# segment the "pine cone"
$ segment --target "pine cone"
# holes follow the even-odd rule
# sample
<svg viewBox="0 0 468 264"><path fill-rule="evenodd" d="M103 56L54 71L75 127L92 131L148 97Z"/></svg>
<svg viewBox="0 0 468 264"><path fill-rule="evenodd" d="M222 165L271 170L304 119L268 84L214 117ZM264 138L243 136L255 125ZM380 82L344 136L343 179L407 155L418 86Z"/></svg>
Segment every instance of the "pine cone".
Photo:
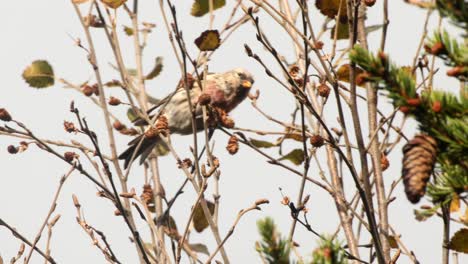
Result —
<svg viewBox="0 0 468 264"><path fill-rule="evenodd" d="M402 175L406 194L409 201L413 203L418 203L421 198L425 194L427 182L428 182L433 170L437 155L437 144L434 138L427 135L417 135L403 147L403 162Z"/></svg>

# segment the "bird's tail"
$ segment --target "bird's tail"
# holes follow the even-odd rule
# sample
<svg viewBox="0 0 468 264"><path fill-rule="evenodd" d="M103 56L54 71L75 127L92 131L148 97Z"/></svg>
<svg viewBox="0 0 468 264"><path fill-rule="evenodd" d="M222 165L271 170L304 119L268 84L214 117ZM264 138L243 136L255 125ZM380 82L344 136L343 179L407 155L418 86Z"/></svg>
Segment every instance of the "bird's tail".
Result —
<svg viewBox="0 0 468 264"><path fill-rule="evenodd" d="M117 158L124 161L124 169L128 169L127 168L132 160L136 160L140 156L140 165L143 164L146 159L151 153L154 148L156 152L156 155L161 156L168 154L169 149L166 143L158 136L156 138L148 139L143 136L145 135L140 135L128 143L129 147L122 153Z"/></svg>

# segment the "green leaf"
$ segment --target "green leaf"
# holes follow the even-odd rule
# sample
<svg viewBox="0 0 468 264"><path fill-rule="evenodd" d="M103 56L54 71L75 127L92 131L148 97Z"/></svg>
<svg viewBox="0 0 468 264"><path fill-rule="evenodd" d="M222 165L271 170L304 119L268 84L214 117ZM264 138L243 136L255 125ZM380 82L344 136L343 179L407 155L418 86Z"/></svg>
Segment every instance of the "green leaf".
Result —
<svg viewBox="0 0 468 264"><path fill-rule="evenodd" d="M382 28L383 26L383 24L380 24L376 25L368 26L365 28L365 32L368 34L372 32L376 31Z"/></svg>
<svg viewBox="0 0 468 264"><path fill-rule="evenodd" d="M43 60L36 60L23 71L22 77L31 87L36 88L45 88L53 85L55 80L53 69L51 65L47 61Z"/></svg>
<svg viewBox="0 0 468 264"><path fill-rule="evenodd" d="M295 164L295 165L299 165L303 163L304 161L304 153L302 149L295 149L293 150L284 156L279 159L280 160L288 160Z"/></svg>
<svg viewBox="0 0 468 264"><path fill-rule="evenodd" d="M257 227L261 237L261 241L257 241L255 244L255 248L258 253L269 263L282 264L289 264L291 263L289 258L290 252L289 242L281 237L281 235L278 231L276 226L272 218L268 217L257 221Z"/></svg>
<svg viewBox="0 0 468 264"><path fill-rule="evenodd" d="M429 218L433 216L435 214L436 210L419 210L415 209L414 211L415 219L418 221L425 221Z"/></svg>
<svg viewBox="0 0 468 264"><path fill-rule="evenodd" d="M202 51L213 51L217 49L220 45L221 43L220 36L218 30L206 30L194 41L197 47Z"/></svg>
<svg viewBox="0 0 468 264"><path fill-rule="evenodd" d="M196 244L189 244L189 246L193 251L204 254L208 256L210 255L210 254L206 245L204 244L198 243L194 243Z"/></svg>
<svg viewBox="0 0 468 264"><path fill-rule="evenodd" d="M137 113L134 112L132 108L129 108L127 111L127 116L128 118L132 123L139 118L137 114Z"/></svg>
<svg viewBox="0 0 468 264"><path fill-rule="evenodd" d="M338 22L332 29L331 32L331 39L334 39L336 27L338 24L337 40L341 40L348 39L349 37L349 26L347 22L345 23Z"/></svg>
<svg viewBox="0 0 468 264"><path fill-rule="evenodd" d="M200 17L208 13L209 13L209 0L195 0L194 4L192 5L191 14L191 15L196 17ZM213 11L222 7L226 4L226 0L213 0Z"/></svg>
<svg viewBox="0 0 468 264"><path fill-rule="evenodd" d="M147 74L145 78L146 80L150 80L156 77L162 72L163 66L163 58L161 57L156 57L155 64L153 68L150 73Z"/></svg>
<svg viewBox="0 0 468 264"><path fill-rule="evenodd" d="M339 9L341 9L340 14L339 21L342 23L347 23L347 6L346 1L337 0L316 0L315 3L316 6L322 14L334 20L337 15L338 15ZM341 5L340 6L340 1L341 1Z"/></svg>
<svg viewBox="0 0 468 264"><path fill-rule="evenodd" d="M129 75L134 77L137 76L137 70L134 68L127 68L126 70Z"/></svg>
<svg viewBox="0 0 468 264"><path fill-rule="evenodd" d="M467 254L468 252L468 229L466 228L462 228L455 233L451 239L449 245L450 249Z"/></svg>
<svg viewBox="0 0 468 264"><path fill-rule="evenodd" d="M205 216L204 212L200 203L199 202L194 210L193 217L192 221L195 229L195 230L200 233L201 232L208 227L209 224ZM207 201L206 202L211 215L213 215L215 206L213 202Z"/></svg>
<svg viewBox="0 0 468 264"><path fill-rule="evenodd" d="M134 32L133 28L127 26L123 26L124 33L128 36L132 36L134 33Z"/></svg>
<svg viewBox="0 0 468 264"><path fill-rule="evenodd" d="M256 147L261 148L269 148L274 147L277 145L268 141L258 140L250 138L250 143Z"/></svg>
<svg viewBox="0 0 468 264"><path fill-rule="evenodd" d="M348 260L347 255L344 250L341 242L331 236L325 235L321 235L321 240L320 238L318 247L314 249L312 257L313 258L311 263L318 264L349 264Z"/></svg>

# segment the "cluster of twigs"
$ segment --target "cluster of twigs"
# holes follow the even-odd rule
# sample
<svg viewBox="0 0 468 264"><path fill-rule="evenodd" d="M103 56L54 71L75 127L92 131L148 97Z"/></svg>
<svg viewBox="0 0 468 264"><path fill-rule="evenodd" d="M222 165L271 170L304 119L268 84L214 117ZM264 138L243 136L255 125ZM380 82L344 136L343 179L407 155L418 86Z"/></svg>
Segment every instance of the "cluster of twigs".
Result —
<svg viewBox="0 0 468 264"><path fill-rule="evenodd" d="M335 11L320 27L311 22L311 1L302 0L290 1L237 0L230 15L219 32L222 46L241 25L252 25L252 36L246 38L245 51L266 74L256 78L271 78L276 85L287 92L295 102L291 121L280 120L260 107L257 103L261 98L259 92L248 95L253 110L265 119L281 128L277 131L266 131L256 128L217 128L232 139L229 144L243 144L266 159L270 164L299 177L296 201L292 202L285 196L284 204L290 208L291 224L287 240L293 249L295 232L305 229L322 240L326 237L310 225L307 218L307 202L306 185L313 185L327 192L335 205L339 222L333 237L343 233L347 247L340 248L351 263L396 263L402 253L413 263L418 263L414 253L407 248L389 221L388 208L395 199L393 192L400 180L393 181L389 189L382 173L388 166L388 156L402 139L407 140L403 132L406 116L399 117L398 107L387 113L379 108L376 84L361 81L362 72L355 62L346 63L348 51L357 43L367 51L366 9L373 8L374 1L349 0L329 1L316 1L316 5L331 3L338 4ZM131 7L127 1L93 1L81 6L82 1L71 1L83 30L86 42L75 39L76 45L86 53L96 83L89 99L100 108L107 133L94 132L73 102L69 110L75 115L75 122L64 122L65 130L70 133L80 133L87 137L88 143L73 141L69 143L39 138L25 125L14 118L1 118L9 124L0 127L0 135L12 136L23 140L19 147L9 146L10 153L25 151L29 145L35 145L72 166L61 179L49 211L34 240L30 241L0 217L0 224L10 230L15 236L31 248L24 263L29 262L34 251L41 255L47 262L56 263L49 250L52 230L60 215L52 217L63 185L70 175L76 171L83 175L99 189L98 195L114 205L116 215L122 216L138 253L140 263L183 263L183 251L190 263L210 263L219 255L224 263L230 263L225 243L233 234L241 218L248 212L259 209L269 200L261 199L239 212L231 228L223 233L218 224L220 172L219 160L215 157L208 122L208 109L203 105L204 147L200 145L195 110L191 112L193 140L190 146L192 157L184 159L171 143L170 133L160 133L161 140L168 146L169 153L185 176L185 180L171 199L167 198L161 180L157 155L150 155L144 165L145 179L143 192L140 196L128 183L135 154L126 170L119 163L115 129L128 136L146 132L144 127L123 130L120 122L108 107L122 102L108 95L107 83L103 79L91 29L96 28L104 33L111 48L120 78L112 83L120 87L133 114L154 127L177 88L159 108L157 114L149 116L153 98L147 93L143 65L143 52L147 44L146 36L151 30L151 26L142 26L138 11L139 1L134 0ZM194 78L202 90L207 86L202 76L207 76L209 60L216 50L191 53L187 46L175 1L158 0L159 8L175 60L179 66L182 85L185 89L190 108L194 109L190 95L190 78ZM83 218L83 207L76 196L72 196L79 224L108 262L119 263L119 252L113 251L104 233ZM114 4L131 19L132 25L128 28L134 43L135 73L130 72L123 59L123 51L120 46L117 18ZM205 252L189 243L190 233L199 213L211 232L217 247L211 252ZM188 219L182 229L176 229L171 213L175 202L190 184L197 195L188 212ZM281 36L291 41L295 56L292 60L285 60L286 48L273 45L263 27L263 20L272 20L281 31ZM382 2L382 25L380 51L384 52L387 40L388 14L388 0ZM280 147L291 140L299 142L301 148L279 158L268 149ZM141 221L148 225L150 242L144 241L136 225ZM209 31L214 27L216 1L209 0ZM281 139L274 143L250 138L249 134L268 136L280 135ZM349 43L345 45L339 41L339 26L348 26ZM48 230L47 249L42 251L37 245L46 226ZM430 86L436 70L433 64L429 71L429 77L422 75L422 86ZM80 85L61 79L61 83L83 93L84 86L89 90L92 86ZM427 20L414 61L422 61L419 55L427 29ZM214 204L204 197L209 184L213 186ZM336 21L330 42L324 39L331 21ZM62 147L79 151L83 157L72 151L61 154L57 149ZM354 183L353 194L345 184L347 177ZM98 138L108 138L109 145L104 149ZM338 117L328 114L329 109L337 109ZM367 116L363 115L359 108L367 105ZM300 169L289 164L286 160L301 165ZM365 95L358 92L358 86L365 88ZM24 248L18 255L13 263L23 255ZM207 254L206 258L199 256L200 251ZM202 160L203 154L208 158L206 164ZM83 163L84 158L89 162L90 168ZM304 259L295 250L298 259ZM135 151L141 147L143 137ZM347 17L344 25L341 17ZM369 249L368 255L362 248ZM368 234L371 239L364 241Z"/></svg>

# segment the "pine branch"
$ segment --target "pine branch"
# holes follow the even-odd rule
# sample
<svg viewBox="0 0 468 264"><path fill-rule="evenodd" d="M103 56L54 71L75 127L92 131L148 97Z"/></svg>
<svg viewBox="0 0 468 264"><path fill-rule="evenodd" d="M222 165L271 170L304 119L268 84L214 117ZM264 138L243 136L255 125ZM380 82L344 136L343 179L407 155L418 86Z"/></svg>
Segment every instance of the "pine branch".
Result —
<svg viewBox="0 0 468 264"><path fill-rule="evenodd" d="M262 257L266 260L271 264L289 264L290 262L289 258L290 250L287 240L282 238L278 231L276 226L272 218L267 217L257 222L257 226L262 239L262 241L256 241L256 249Z"/></svg>

